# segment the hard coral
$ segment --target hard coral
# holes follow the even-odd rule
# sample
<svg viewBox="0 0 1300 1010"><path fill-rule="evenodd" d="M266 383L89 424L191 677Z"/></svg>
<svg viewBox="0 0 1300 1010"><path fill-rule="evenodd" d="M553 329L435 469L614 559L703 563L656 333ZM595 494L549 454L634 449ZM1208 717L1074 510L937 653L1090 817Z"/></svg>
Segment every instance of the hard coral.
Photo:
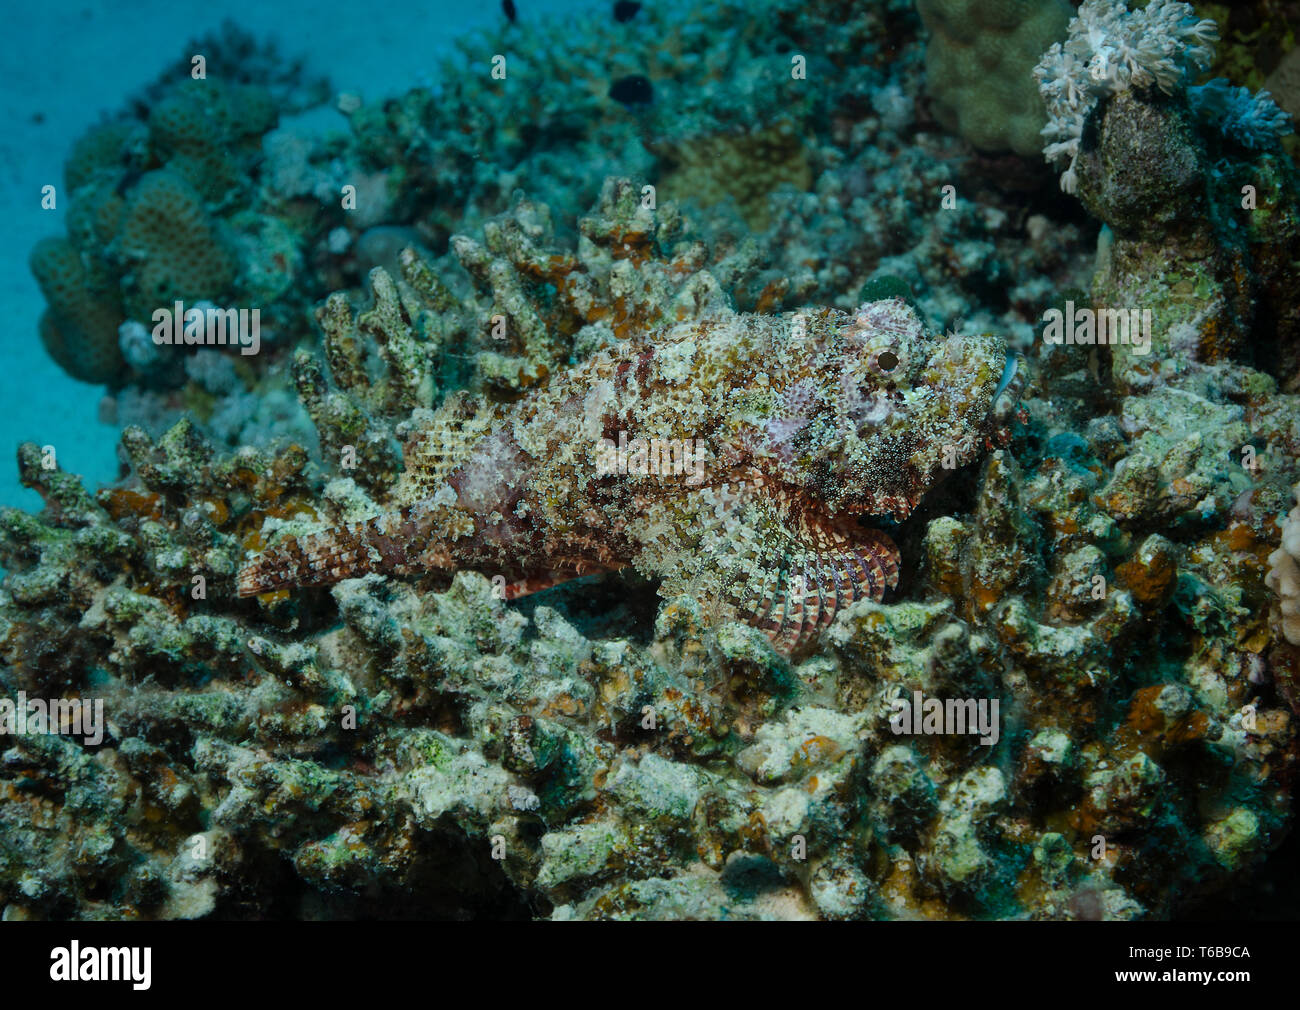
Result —
<svg viewBox="0 0 1300 1010"><path fill-rule="evenodd" d="M305 214L262 191L262 138L276 126L281 107L260 84L188 79L156 90L138 118L124 117L93 127L74 147L66 165L67 238L58 245L47 240L32 251L32 267L50 308L41 331L54 359L78 379L117 386L131 381L150 386L172 386L184 373L172 357L123 352L118 340L131 341L121 327L152 326L154 310L204 300L260 309L268 340L287 320L296 319L313 298L324 295L304 268L304 250L323 237L329 213ZM327 197L336 205L337 187Z"/></svg>
<svg viewBox="0 0 1300 1010"><path fill-rule="evenodd" d="M202 299L219 299L226 294L239 268L231 247L208 214L197 190L180 175L168 169L151 172L141 178L124 212L117 239L116 258L131 271L132 282L124 287L125 306L133 319L149 320L154 308L169 307L176 300L190 303Z"/></svg>
<svg viewBox="0 0 1300 1010"><path fill-rule="evenodd" d="M114 384L124 372L124 362L118 348L118 329L123 320L122 309L108 278L89 273L76 246L66 238L46 238L34 247L30 256L30 267L48 303L40 323L40 335L47 352L70 375L85 382Z"/></svg>
<svg viewBox="0 0 1300 1010"><path fill-rule="evenodd" d="M1064 36L1070 8L1061 0L918 0L917 9L931 34L927 49L928 88L935 101L935 112L940 121L984 151L1012 150L1023 155L1037 152L1044 118L1028 73L1046 48Z"/></svg>

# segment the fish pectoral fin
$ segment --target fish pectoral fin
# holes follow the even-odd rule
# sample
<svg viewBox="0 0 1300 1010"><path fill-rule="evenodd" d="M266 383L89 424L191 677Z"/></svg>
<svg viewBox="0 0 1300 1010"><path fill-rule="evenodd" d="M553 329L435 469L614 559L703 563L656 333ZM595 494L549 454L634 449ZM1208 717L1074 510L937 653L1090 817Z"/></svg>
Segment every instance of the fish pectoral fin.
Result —
<svg viewBox="0 0 1300 1010"><path fill-rule="evenodd" d="M451 396L435 413L417 413L415 431L408 437L403 452L404 470L393 493L396 501L413 501L433 497L451 475L472 456L474 448L490 430L495 415L491 409L467 396Z"/></svg>
<svg viewBox="0 0 1300 1010"><path fill-rule="evenodd" d="M899 583L900 556L897 547L885 533L836 522L801 499L756 481L728 497L721 508L713 509L699 542L705 556L690 590L724 614L763 630L778 651L789 656L814 640L840 610L861 599L879 600Z"/></svg>

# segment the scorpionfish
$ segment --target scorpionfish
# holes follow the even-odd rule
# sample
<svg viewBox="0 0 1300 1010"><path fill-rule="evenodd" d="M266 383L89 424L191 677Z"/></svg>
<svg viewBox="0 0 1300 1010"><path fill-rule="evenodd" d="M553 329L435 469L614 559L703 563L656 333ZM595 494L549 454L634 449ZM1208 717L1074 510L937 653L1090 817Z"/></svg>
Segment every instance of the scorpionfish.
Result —
<svg viewBox="0 0 1300 1010"><path fill-rule="evenodd" d="M930 337L912 307L897 298L863 304L851 313L828 308L781 315L729 315L680 323L595 354L513 403L489 406L455 395L415 427L404 448L404 466L387 513L312 535L290 537L248 561L238 575L241 597L292 586L321 585L371 573L411 575L470 568L495 578L499 596L510 600L572 578L629 566L656 581L663 597L694 596L711 619L741 619L761 629L787 655L813 641L839 611L858 599L879 600L899 582L900 552L885 533L862 524L872 516L904 521L943 472L970 462L1005 432L1025 377L1023 363L997 335Z"/></svg>

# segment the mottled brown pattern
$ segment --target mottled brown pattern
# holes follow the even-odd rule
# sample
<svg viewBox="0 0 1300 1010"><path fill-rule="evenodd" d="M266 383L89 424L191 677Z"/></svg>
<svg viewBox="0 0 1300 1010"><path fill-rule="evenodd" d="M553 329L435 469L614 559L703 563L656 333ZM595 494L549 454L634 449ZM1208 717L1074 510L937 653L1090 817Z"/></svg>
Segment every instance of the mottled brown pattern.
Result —
<svg viewBox="0 0 1300 1010"><path fill-rule="evenodd" d="M294 585L325 584L371 572L402 575L437 569L473 568L504 579L508 599L578 576L630 566L660 582L660 594L695 596L714 619L740 618L764 630L781 650L793 652L814 639L840 609L861 598L880 600L899 580L899 553L888 537L859 523L871 515L904 520L943 471L970 461L986 447L989 433L1006 419L1016 391L1004 342L992 336L927 336L913 311L900 300L885 300L848 313L826 309L785 316L732 315L680 324L588 359L512 405L490 409L457 397L407 442L406 472L394 495L401 510L279 545L251 560L239 574L241 596Z"/></svg>

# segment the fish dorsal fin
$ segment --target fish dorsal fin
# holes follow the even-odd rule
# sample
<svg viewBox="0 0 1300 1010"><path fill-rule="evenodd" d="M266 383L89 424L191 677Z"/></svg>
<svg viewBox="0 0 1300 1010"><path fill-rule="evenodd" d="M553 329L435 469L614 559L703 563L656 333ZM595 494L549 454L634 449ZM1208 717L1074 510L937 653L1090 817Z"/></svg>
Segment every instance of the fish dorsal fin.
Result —
<svg viewBox="0 0 1300 1010"><path fill-rule="evenodd" d="M467 394L458 393L451 396L434 412L417 411L413 418L414 430L407 440L403 452L404 469L396 489L397 500L408 502L433 497L455 471L472 456L475 446L491 429L496 415L491 408Z"/></svg>

